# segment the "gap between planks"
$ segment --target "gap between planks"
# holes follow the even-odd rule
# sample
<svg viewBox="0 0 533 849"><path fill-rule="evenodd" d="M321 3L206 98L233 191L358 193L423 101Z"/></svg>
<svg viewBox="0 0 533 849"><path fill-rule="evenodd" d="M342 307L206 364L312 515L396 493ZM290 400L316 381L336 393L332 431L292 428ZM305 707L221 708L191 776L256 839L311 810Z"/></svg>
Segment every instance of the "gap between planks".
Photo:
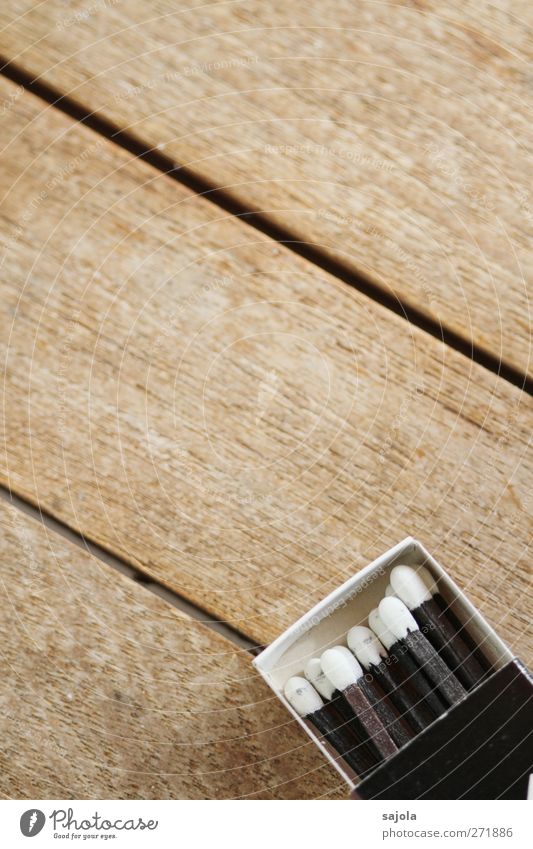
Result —
<svg viewBox="0 0 533 849"><path fill-rule="evenodd" d="M56 519L36 505L12 492L0 483L0 499L34 519L53 532L58 534L99 560L135 582L198 622L217 633L235 645L255 655L264 647L257 645L230 625L216 618L158 582L150 578L144 573L109 552L103 547L91 541L68 525Z"/></svg>
<svg viewBox="0 0 533 849"><path fill-rule="evenodd" d="M289 250L358 291L482 367L490 371L528 394L533 396L533 378L472 341L444 326L385 290L376 282L362 273L356 273L330 257L317 245L294 239L293 234L269 220L268 216L247 207L235 199L229 191L217 187L185 167L176 165L174 161L156 148L148 147L132 133L122 131L107 119L93 112L87 112L81 104L30 74L0 54L0 74L73 119L83 124L109 141L141 159L164 174L260 232L275 242L283 245Z"/></svg>

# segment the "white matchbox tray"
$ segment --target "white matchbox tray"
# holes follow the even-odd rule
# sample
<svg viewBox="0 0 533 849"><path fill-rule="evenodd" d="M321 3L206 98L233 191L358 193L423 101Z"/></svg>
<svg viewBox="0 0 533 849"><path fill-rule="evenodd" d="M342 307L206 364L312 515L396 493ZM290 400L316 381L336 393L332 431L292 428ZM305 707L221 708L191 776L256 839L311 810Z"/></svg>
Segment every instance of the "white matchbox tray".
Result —
<svg viewBox="0 0 533 849"><path fill-rule="evenodd" d="M254 659L253 665L296 720L352 789L360 782L346 763L317 734L312 725L300 717L287 701L283 691L286 682L292 675L303 675L303 669L308 660L321 655L324 650L337 644L346 645L346 634L353 625L367 624L368 615L384 596L391 568L400 563L413 566L424 565L438 582L438 590L478 644L496 672L515 657L488 623L441 566L419 541L412 537L408 537L362 569L322 600L283 633Z"/></svg>

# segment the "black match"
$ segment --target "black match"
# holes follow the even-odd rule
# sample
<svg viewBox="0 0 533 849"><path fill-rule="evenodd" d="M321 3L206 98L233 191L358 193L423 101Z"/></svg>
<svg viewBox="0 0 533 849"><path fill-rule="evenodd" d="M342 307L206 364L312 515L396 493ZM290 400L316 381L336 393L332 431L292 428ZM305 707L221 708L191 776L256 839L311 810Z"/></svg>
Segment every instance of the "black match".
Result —
<svg viewBox="0 0 533 849"><path fill-rule="evenodd" d="M471 689L481 682L485 676L485 671L457 631L443 613L421 576L412 567L405 565L397 565L392 569L390 577L392 589L410 610L420 628L424 628L427 638L437 650L448 666L467 689Z"/></svg>
<svg viewBox="0 0 533 849"><path fill-rule="evenodd" d="M404 603L399 599L389 596L381 601L379 607L379 613L384 623L396 638L406 646L412 657L437 689L450 707L466 697L466 691L435 649L422 633L416 621Z"/></svg>
<svg viewBox="0 0 533 849"><path fill-rule="evenodd" d="M437 689L429 680L413 659L405 645L398 640L385 625L377 608L370 612L368 619L370 627L387 650L389 654L389 661L407 685L412 686L436 718L445 713L449 706L440 695Z"/></svg>
<svg viewBox="0 0 533 849"><path fill-rule="evenodd" d="M368 763L358 750L357 742L343 723L342 719L335 709L330 705L325 704L315 688L304 677L294 676L287 681L284 692L287 700L300 716L312 723L323 736L354 771L362 778L374 765Z"/></svg>
<svg viewBox="0 0 533 849"><path fill-rule="evenodd" d="M323 671L332 683L347 699L361 725L363 731L381 759L385 759L395 754L398 748L390 733L374 709L360 685L361 680L364 676L363 670L355 658L346 647L339 646L326 650L321 657Z"/></svg>
<svg viewBox="0 0 533 849"><path fill-rule="evenodd" d="M355 626L348 632L347 639L348 645L355 655L362 666L374 678L389 697L400 713L407 720L414 731L420 732L430 725L434 720L434 714L424 702L423 698L417 694L413 687L394 663L390 661L387 651L370 628L362 626Z"/></svg>

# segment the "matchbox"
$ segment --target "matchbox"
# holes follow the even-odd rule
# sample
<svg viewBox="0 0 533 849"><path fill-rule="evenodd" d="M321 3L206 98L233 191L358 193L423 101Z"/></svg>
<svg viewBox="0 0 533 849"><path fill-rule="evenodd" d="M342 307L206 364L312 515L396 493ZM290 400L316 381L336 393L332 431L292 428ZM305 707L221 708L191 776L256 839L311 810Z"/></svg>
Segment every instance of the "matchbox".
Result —
<svg viewBox="0 0 533 849"><path fill-rule="evenodd" d="M533 771L533 752L526 742L514 767L511 759L498 779L489 786L479 781L471 762L463 771L460 762L455 763L457 748L452 741L460 739L465 761L469 758L469 742L481 749L477 761L481 777L493 757L503 758L507 739L531 738L531 711L524 709L533 694L533 687L528 673L515 659L507 646L437 561L416 538L408 537L362 569L311 609L254 659L254 666L285 706L347 783L357 798L459 798L453 788L479 787L474 792L495 794L500 786L503 793L513 785L512 798L526 798L528 773ZM339 646L346 654L345 662L358 664L348 656L347 636L354 626L367 625L370 612L404 604L397 599L381 602L394 591L390 587L391 576L398 578L399 564L417 569L425 566L426 580L434 581L434 590L448 616L455 622L460 634L465 632L486 665L480 684L463 691L463 697L449 705L424 728L411 731L409 742L397 741L394 753L382 750L380 763L358 775L350 758L350 764L330 743L336 738L318 731L314 714L307 716L294 696L295 686L287 690L287 682L301 682L300 698L306 699L304 669L308 678L312 659L323 658L323 665L333 657L330 651L334 646L342 666ZM478 728L466 729L475 723L475 715L484 716L486 727L492 729L490 741L485 739ZM514 705L515 720L505 716L506 705ZM445 779L452 771L460 774L454 785ZM334 685L342 690L346 684L341 675ZM430 647L437 664L443 664L435 649ZM523 781L519 780L518 770L524 773ZM501 698L502 689L507 692L507 698ZM425 644L424 635L418 639ZM435 755L437 748L443 756Z"/></svg>

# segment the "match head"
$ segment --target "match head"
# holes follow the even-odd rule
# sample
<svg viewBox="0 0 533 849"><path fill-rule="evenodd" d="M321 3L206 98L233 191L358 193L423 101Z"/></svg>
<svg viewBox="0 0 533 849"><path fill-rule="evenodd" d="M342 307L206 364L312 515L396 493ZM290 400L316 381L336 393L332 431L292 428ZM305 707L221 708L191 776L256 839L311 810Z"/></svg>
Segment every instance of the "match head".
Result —
<svg viewBox="0 0 533 849"><path fill-rule="evenodd" d="M437 581L427 567L423 566L418 566L416 571L420 576L423 580L432 596L436 595L439 591Z"/></svg>
<svg viewBox="0 0 533 849"><path fill-rule="evenodd" d="M287 681L284 690L286 699L301 717L308 716L323 707L323 702L320 696L312 685L305 678L298 676L294 676Z"/></svg>
<svg viewBox="0 0 533 849"><path fill-rule="evenodd" d="M379 614L385 625L394 636L396 640L405 638L409 632L419 630L418 624L407 607L400 599L389 597L382 600L379 605Z"/></svg>
<svg viewBox="0 0 533 849"><path fill-rule="evenodd" d="M363 671L359 663L347 647L337 646L327 650L321 655L321 664L324 672L337 690L344 691L349 686L359 680L363 675Z"/></svg>
<svg viewBox="0 0 533 849"><path fill-rule="evenodd" d="M369 628L362 626L355 626L348 632L347 639L348 644L362 666L366 669L380 664L382 657L386 657L386 651L376 636Z"/></svg>
<svg viewBox="0 0 533 849"><path fill-rule="evenodd" d="M332 683L327 677L322 668L320 658L313 658L305 665L304 674L307 679L315 688L322 697L327 700L331 699L335 689Z"/></svg>
<svg viewBox="0 0 533 849"><path fill-rule="evenodd" d="M377 608L370 612L368 619L370 627L380 641L388 651L392 647L397 640L393 633L387 628L381 617Z"/></svg>
<svg viewBox="0 0 533 849"><path fill-rule="evenodd" d="M346 646L339 644L334 647L335 649L340 651L344 653L349 657L353 657L353 655L349 648Z"/></svg>
<svg viewBox="0 0 533 849"><path fill-rule="evenodd" d="M393 568L390 575L391 585L395 593L404 603L411 610L416 609L424 602L431 600L431 594L421 575L411 567L406 565L398 565Z"/></svg>

